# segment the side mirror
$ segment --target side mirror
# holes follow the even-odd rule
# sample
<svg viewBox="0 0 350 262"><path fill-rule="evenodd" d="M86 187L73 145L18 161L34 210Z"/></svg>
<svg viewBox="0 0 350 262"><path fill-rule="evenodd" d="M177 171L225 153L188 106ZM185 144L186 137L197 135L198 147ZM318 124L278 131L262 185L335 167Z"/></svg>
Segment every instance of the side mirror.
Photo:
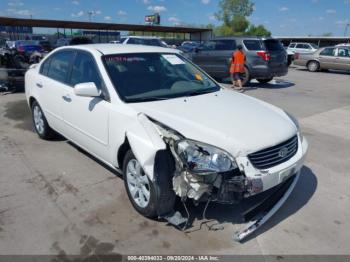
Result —
<svg viewBox="0 0 350 262"><path fill-rule="evenodd" d="M101 91L96 87L95 83L91 82L86 82L88 83L80 83L75 85L74 87L74 91L75 95L79 96L88 97L98 97L101 95Z"/></svg>

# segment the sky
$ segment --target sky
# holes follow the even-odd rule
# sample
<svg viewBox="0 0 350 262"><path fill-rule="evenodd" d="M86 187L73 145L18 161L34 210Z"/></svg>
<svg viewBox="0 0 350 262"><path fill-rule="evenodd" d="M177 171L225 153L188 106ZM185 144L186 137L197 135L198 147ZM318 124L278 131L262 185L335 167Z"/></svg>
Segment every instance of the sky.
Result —
<svg viewBox="0 0 350 262"><path fill-rule="evenodd" d="M107 22L140 24L144 24L144 16L158 12L161 14L161 25L206 25L210 23L217 25L221 24L216 19L214 14L218 11L218 6L219 0L0 0L0 16L4 16L43 19L73 20L78 21L89 21L89 17L88 13L90 12L92 21L101 22ZM350 0L253 0L254 4L254 12L248 19L254 24L262 24L271 31L274 36L291 36L320 35L331 32L333 36L344 36L345 26L350 23ZM350 34L350 26L347 34Z"/></svg>

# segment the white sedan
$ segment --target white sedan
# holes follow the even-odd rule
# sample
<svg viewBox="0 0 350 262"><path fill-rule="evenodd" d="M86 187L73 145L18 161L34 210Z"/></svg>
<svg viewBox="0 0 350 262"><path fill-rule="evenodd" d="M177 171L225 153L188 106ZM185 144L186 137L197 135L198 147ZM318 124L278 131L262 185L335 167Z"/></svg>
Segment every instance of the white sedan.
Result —
<svg viewBox="0 0 350 262"><path fill-rule="evenodd" d="M188 221L175 208L174 202L178 196L185 205L190 200L196 202L238 203L248 198L269 193L271 197L265 199L258 207L244 214L246 219L251 222L247 228L234 237L241 240L263 224L284 202L296 184L308 147L307 141L301 134L297 121L284 111L269 104L222 87L201 70L173 49L136 45L99 44L63 47L57 49L27 71L25 78L26 97L32 113L35 130L41 138L48 139L58 132L109 166L123 174L127 193L135 209L144 216L166 218L171 224L180 225ZM268 206L267 211L261 208Z"/></svg>

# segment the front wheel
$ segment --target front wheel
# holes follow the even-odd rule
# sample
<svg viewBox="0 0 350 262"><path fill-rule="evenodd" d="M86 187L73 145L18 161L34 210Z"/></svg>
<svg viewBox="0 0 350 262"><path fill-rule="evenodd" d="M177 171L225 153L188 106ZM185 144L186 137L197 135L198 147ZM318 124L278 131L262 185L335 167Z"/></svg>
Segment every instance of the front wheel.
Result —
<svg viewBox="0 0 350 262"><path fill-rule="evenodd" d="M169 157L170 153L161 151L156 153L154 172L155 179L152 182L145 173L143 169L131 150L129 150L124 157L123 166L123 172L124 182L128 197L135 209L142 215L150 218L163 217L172 213L175 202L175 193L172 188L172 176L174 169L173 164Z"/></svg>
<svg viewBox="0 0 350 262"><path fill-rule="evenodd" d="M271 78L257 79L258 82L262 84L265 84L269 82L274 78L272 76Z"/></svg>

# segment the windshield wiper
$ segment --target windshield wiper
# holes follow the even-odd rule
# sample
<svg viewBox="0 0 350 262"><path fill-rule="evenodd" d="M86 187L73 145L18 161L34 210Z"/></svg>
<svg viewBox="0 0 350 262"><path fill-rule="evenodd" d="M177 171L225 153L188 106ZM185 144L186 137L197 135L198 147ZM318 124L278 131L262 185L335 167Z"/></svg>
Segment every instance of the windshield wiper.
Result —
<svg viewBox="0 0 350 262"><path fill-rule="evenodd" d="M184 95L187 96L195 96L203 94L211 93L217 91L213 89L208 89L210 90L198 90L189 92Z"/></svg>
<svg viewBox="0 0 350 262"><path fill-rule="evenodd" d="M170 98L164 97L142 97L140 98L134 98L128 99L127 97L126 102L142 102L153 101L157 101L166 100Z"/></svg>

